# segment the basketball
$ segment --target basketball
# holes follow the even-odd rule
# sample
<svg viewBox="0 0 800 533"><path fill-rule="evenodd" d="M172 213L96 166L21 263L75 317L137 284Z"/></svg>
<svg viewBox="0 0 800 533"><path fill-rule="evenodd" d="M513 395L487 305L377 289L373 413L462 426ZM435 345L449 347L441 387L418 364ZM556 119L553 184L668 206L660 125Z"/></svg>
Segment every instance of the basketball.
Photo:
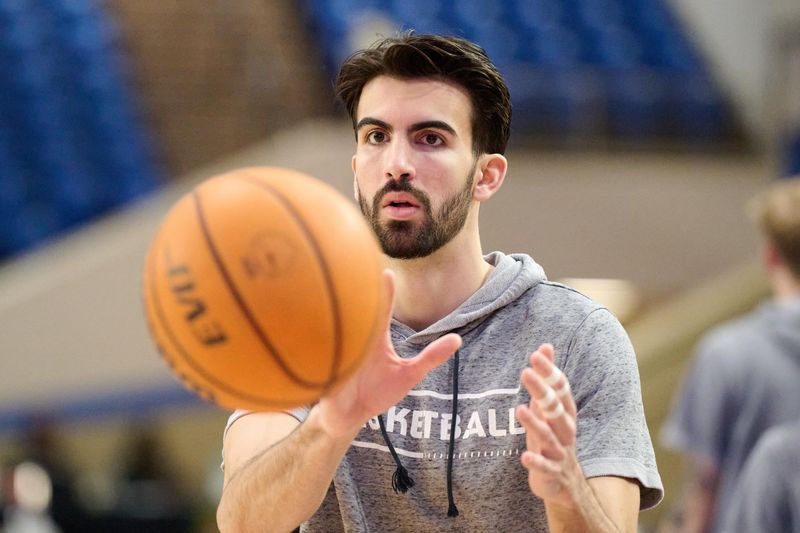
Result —
<svg viewBox="0 0 800 533"><path fill-rule="evenodd" d="M380 335L389 308L382 281L383 259L376 237L354 204L330 185L291 169L263 167L238 169L202 182L170 209L148 247L143 276L144 309L150 331L161 354L176 378L201 397L229 409L275 410L309 405L340 383L358 367L369 345Z"/></svg>

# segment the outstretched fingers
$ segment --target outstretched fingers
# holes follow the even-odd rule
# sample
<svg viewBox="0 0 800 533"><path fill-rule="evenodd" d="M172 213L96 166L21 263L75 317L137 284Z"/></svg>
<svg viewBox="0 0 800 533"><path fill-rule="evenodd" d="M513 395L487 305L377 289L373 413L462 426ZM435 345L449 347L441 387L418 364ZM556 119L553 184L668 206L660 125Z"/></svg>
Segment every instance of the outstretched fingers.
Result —
<svg viewBox="0 0 800 533"><path fill-rule="evenodd" d="M530 451L525 451L521 456L521 461L524 467L530 471L537 471L540 473L552 476L556 476L562 472L562 468L559 462L550 459L540 454L534 453Z"/></svg>
<svg viewBox="0 0 800 533"><path fill-rule="evenodd" d="M528 482L532 493L545 500L558 497L564 489L564 465L568 458L568 449L561 444L553 431L534 405L529 406L525 405L518 406L516 412L517 419L526 431L526 441L527 449L520 457L521 463L528 473Z"/></svg>
<svg viewBox="0 0 800 533"><path fill-rule="evenodd" d="M530 357L531 367L524 369L521 374L521 381L530 394L531 400L528 410L537 416L557 438L558 442L564 446L573 445L575 441L576 425L576 409L566 377L552 362L552 345L543 345L540 349L534 352Z"/></svg>
<svg viewBox="0 0 800 533"><path fill-rule="evenodd" d="M536 410L530 406L521 405L516 408L516 417L519 423L526 429L527 437L529 444L535 443L535 446L529 446L529 451L534 451L549 459L559 461L564 458L565 454L564 447L559 440L548 424Z"/></svg>
<svg viewBox="0 0 800 533"><path fill-rule="evenodd" d="M561 402L562 406L569 415L574 418L577 413L576 406L569 382L563 372L554 364L553 349L551 345L545 344L532 354L530 358L530 365L543 380L554 392Z"/></svg>
<svg viewBox="0 0 800 533"><path fill-rule="evenodd" d="M530 366L521 371L521 381L531 397L529 404L517 406L516 418L526 431L526 450L521 457L521 463L528 472L528 482L532 493L547 501L570 502L570 488L580 470L575 453L576 425L576 408L566 376L554 363L555 357L553 345L543 344L530 355Z"/></svg>

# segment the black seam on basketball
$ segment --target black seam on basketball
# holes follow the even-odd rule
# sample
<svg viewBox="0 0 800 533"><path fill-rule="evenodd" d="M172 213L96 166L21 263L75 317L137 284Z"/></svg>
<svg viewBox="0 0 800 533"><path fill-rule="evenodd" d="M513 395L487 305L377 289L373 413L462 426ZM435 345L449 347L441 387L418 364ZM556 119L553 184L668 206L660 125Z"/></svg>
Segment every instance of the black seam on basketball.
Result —
<svg viewBox="0 0 800 533"><path fill-rule="evenodd" d="M341 361L341 315L339 311L339 299L333 282L330 276L328 265L314 235L290 200L277 189L268 183L251 175L247 175L241 178L270 192L277 200L281 202L295 221L297 225L304 234L314 253L321 269L329 297L334 327L334 351L328 380L322 385L324 393L335 383Z"/></svg>
<svg viewBox="0 0 800 533"><path fill-rule="evenodd" d="M217 246L210 234L204 214L200 197L198 193L194 192L193 197L201 229L217 268L241 312L253 331L264 346L266 350L278 364L287 376L302 386L312 389L326 388L330 383L330 379L322 382L311 381L303 378L291 369L269 338L267 334L259 325L241 295L220 255Z"/></svg>
<svg viewBox="0 0 800 533"><path fill-rule="evenodd" d="M178 354L197 374L220 390L249 402L254 402L269 407L293 407L297 405L284 399L274 400L255 396L238 390L226 383L217 379L194 360L189 353L178 340L165 316L155 285L156 267L154 258L150 267L150 277L152 281L150 285L151 297L156 314L154 319L158 320L166 335ZM201 384L192 382L188 376L183 375L178 377L188 388L203 387ZM173 367L168 360L170 357L165 346L161 346L165 360L169 366ZM159 338L154 334L155 339Z"/></svg>

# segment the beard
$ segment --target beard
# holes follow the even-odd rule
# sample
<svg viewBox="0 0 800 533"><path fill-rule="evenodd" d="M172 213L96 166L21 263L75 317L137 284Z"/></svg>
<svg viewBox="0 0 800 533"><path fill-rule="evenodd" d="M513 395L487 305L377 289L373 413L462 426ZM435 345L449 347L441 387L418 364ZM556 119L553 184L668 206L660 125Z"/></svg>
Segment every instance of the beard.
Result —
<svg viewBox="0 0 800 533"><path fill-rule="evenodd" d="M361 210L378 238L384 253L391 258L400 259L410 259L426 257L437 251L454 238L465 225L472 199L472 182L477 163L476 160L467 176L461 189L446 199L434 214L429 197L426 193L413 187L407 179L388 181L384 187L375 194L371 208L359 189L358 200ZM390 220L383 222L379 219L382 199L388 192L405 192L411 194L419 203L424 213L423 221Z"/></svg>

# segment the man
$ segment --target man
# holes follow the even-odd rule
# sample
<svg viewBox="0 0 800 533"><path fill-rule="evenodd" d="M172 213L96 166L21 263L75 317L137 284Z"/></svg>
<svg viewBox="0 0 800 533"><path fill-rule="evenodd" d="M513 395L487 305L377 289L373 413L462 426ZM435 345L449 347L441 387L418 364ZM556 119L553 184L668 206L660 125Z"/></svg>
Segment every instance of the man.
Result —
<svg viewBox="0 0 800 533"><path fill-rule="evenodd" d="M738 485L734 492L731 502L722 519L721 531L728 533L746 532L751 533L767 533L778 532L795 533L800 532L800 449L800 420L770 428L760 439L744 465Z"/></svg>
<svg viewBox="0 0 800 533"><path fill-rule="evenodd" d="M350 381L309 408L286 413L234 413L224 438L225 482L217 516L221 531L287 531L303 523L303 531L547 531L636 531L638 510L657 504L662 491L643 414L635 356L623 329L607 310L572 290L547 281L541 268L526 255L482 254L478 221L479 207L500 189L508 166L503 154L510 130L510 104L507 86L482 49L462 39L411 34L384 41L351 57L341 68L336 88L352 119L357 143L352 162L356 198L382 243L391 271L386 274L387 289L394 303L386 334Z"/></svg>
<svg viewBox="0 0 800 533"><path fill-rule="evenodd" d="M677 510L671 518L680 531L693 532L720 531L719 517L731 507L731 497L743 464L760 437L771 426L800 418L800 313L800 179L784 180L754 200L750 212L765 236L763 261L771 282L774 297L751 313L714 329L699 343L697 353L672 413L661 432L665 446L684 452L687 459L687 478Z"/></svg>

